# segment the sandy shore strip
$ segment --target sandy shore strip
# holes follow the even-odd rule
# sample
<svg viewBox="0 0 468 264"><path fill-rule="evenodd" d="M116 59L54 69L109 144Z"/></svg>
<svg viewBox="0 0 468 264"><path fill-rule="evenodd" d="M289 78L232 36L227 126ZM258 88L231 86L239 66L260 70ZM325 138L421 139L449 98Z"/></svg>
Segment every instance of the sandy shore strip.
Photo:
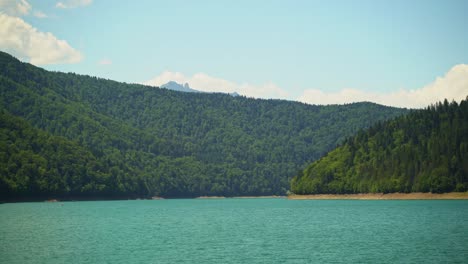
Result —
<svg viewBox="0 0 468 264"><path fill-rule="evenodd" d="M221 196L200 196L198 197L194 198L196 199L224 199L227 197Z"/></svg>
<svg viewBox="0 0 468 264"><path fill-rule="evenodd" d="M390 193L386 194L380 193L354 194L327 194L305 195L290 195L286 198L293 200L463 200L468 199L468 192L453 192L449 193L441 193L443 194L435 193Z"/></svg>
<svg viewBox="0 0 468 264"><path fill-rule="evenodd" d="M281 198L286 198L286 196L278 196L274 195L272 196L236 196L232 197L216 196L201 196L194 198L197 199L236 199L262 199Z"/></svg>
<svg viewBox="0 0 468 264"><path fill-rule="evenodd" d="M280 196L275 195L271 196L236 196L231 198L240 199L266 199L279 198L283 198L283 199L287 197L285 196Z"/></svg>

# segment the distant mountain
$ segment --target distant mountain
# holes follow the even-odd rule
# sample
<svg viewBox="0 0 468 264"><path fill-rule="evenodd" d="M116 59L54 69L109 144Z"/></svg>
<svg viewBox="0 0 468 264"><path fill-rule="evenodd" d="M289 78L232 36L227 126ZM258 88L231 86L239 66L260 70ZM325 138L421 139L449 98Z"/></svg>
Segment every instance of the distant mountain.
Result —
<svg viewBox="0 0 468 264"><path fill-rule="evenodd" d="M221 195L228 196L285 194L289 186L289 178L305 165L317 159L356 132L377 122L405 114L408 110L367 103L359 103L344 105L320 106L280 100L262 100L217 93L184 93L142 85L124 83L71 73L51 72L20 61L8 54L0 52L0 201L10 199L38 199L49 197L71 199L146 197L156 196L171 197L192 197L204 195Z"/></svg>
<svg viewBox="0 0 468 264"><path fill-rule="evenodd" d="M188 83L183 84L183 85L178 83L174 81L171 81L167 83L160 86L161 88L165 88L170 90L184 92L205 93L207 92L203 92L190 88L190 87ZM230 95L234 97L241 96L236 92L232 92L234 93L227 93Z"/></svg>
<svg viewBox="0 0 468 264"><path fill-rule="evenodd" d="M350 138L341 145L310 165L291 180L291 190L297 194L337 193L416 192L463 192L468 191L468 97L459 104L455 102L450 103L446 100L424 110L414 111L407 115L382 123L378 123Z"/></svg>
<svg viewBox="0 0 468 264"><path fill-rule="evenodd" d="M183 84L183 85L173 81L171 81L167 83L160 86L161 88L165 88L171 90L183 92L197 92L195 93L201 92L190 88L188 83Z"/></svg>

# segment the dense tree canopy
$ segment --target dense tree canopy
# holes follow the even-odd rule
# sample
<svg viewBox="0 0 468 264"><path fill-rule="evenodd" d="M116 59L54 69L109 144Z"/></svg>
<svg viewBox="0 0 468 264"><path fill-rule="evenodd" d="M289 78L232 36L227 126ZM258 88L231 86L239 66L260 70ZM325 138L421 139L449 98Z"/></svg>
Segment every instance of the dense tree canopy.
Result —
<svg viewBox="0 0 468 264"><path fill-rule="evenodd" d="M143 85L123 83L70 73L50 72L19 61L7 54L0 52L0 109L3 121L0 142L1 195L5 198L52 195L81 197L98 196L146 196L189 197L201 195L255 195L284 194L288 188L290 176L307 164L315 160L360 129L379 121L384 120L406 113L406 109L391 108L371 103L359 103L344 105L318 106L280 100L261 100L224 94L190 93L177 92ZM21 169L29 163L34 169Z"/></svg>
<svg viewBox="0 0 468 264"><path fill-rule="evenodd" d="M291 180L291 190L297 194L335 193L402 192L437 192L468 191L468 101L464 100L459 104L446 101L433 105L424 110L413 111L409 114L383 123L380 122L350 138L343 144L309 166Z"/></svg>

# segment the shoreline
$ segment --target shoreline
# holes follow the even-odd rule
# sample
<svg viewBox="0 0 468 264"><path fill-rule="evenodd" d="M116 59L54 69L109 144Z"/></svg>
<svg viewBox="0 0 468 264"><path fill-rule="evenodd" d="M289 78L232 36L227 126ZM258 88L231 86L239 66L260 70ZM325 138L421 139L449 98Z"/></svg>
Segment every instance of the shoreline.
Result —
<svg viewBox="0 0 468 264"><path fill-rule="evenodd" d="M269 196L236 196L231 198L238 199L278 199L287 198L287 196L283 195L284 196L278 195L273 195Z"/></svg>
<svg viewBox="0 0 468 264"><path fill-rule="evenodd" d="M55 198L43 199L39 198L35 199L16 199L0 201L0 204L5 203L39 202L51 203L64 202L95 201L109 201L142 200L162 200L185 199L198 199L203 200L208 199L275 199L298 200L468 200L468 192L451 192L449 193L386 193L388 194L380 193L343 194L322 194L300 195L292 195L284 196L280 195L262 196L210 196L188 197L161 197L157 196L149 197L89 197L85 198L81 197L67 198Z"/></svg>
<svg viewBox="0 0 468 264"><path fill-rule="evenodd" d="M468 200L468 192L452 192L448 193L385 193L373 193L351 194L323 194L301 195L291 195L287 196L287 199L292 200Z"/></svg>
<svg viewBox="0 0 468 264"><path fill-rule="evenodd" d="M284 196L273 195L269 196L232 196L234 197L228 196L200 196L193 199L268 199L281 198L285 198L288 196Z"/></svg>
<svg viewBox="0 0 468 264"><path fill-rule="evenodd" d="M224 199L227 197L221 196L201 196L193 198L194 199Z"/></svg>

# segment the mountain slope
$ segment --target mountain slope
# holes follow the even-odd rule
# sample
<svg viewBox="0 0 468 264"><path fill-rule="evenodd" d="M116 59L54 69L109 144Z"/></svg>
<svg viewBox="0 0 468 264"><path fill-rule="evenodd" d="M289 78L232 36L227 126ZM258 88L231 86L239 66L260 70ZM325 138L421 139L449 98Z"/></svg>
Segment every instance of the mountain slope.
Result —
<svg viewBox="0 0 468 264"><path fill-rule="evenodd" d="M349 139L342 145L309 166L291 180L291 190L297 194L334 193L403 192L437 192L468 191L468 101L464 100L459 105L455 102L450 103L446 101L419 111L414 111L409 114L384 123L379 123Z"/></svg>
<svg viewBox="0 0 468 264"><path fill-rule="evenodd" d="M49 72L26 63L22 63L6 53L0 53L0 109L9 115L19 118L32 127L52 136L62 137L90 152L100 165L96 167L86 165L86 171L79 174L84 180L72 182L64 189L81 190L84 184L99 185L103 191L94 194L122 196L148 196L189 197L201 195L254 195L283 194L288 188L289 177L306 164L318 158L355 132L376 122L403 114L408 110L381 106L370 103L361 103L338 106L317 106L278 100L258 100L221 94L184 93L135 84L128 84L69 73ZM97 182L86 175L100 172L106 174L105 181ZM11 192L14 182L9 181L10 194L16 197L24 194ZM0 166L10 166L10 160ZM28 142L30 138L16 138ZM62 195L72 194L65 191ZM82 191L83 196L90 195Z"/></svg>
<svg viewBox="0 0 468 264"><path fill-rule="evenodd" d="M111 186L104 185L110 175L106 168L96 158L89 150L65 138L54 136L48 133L32 127L23 119L12 115L4 111L0 111L0 165L0 198L20 197L24 199L38 197L47 198L48 195L60 195L64 194L75 195L85 194L90 195L101 193L112 194Z"/></svg>

